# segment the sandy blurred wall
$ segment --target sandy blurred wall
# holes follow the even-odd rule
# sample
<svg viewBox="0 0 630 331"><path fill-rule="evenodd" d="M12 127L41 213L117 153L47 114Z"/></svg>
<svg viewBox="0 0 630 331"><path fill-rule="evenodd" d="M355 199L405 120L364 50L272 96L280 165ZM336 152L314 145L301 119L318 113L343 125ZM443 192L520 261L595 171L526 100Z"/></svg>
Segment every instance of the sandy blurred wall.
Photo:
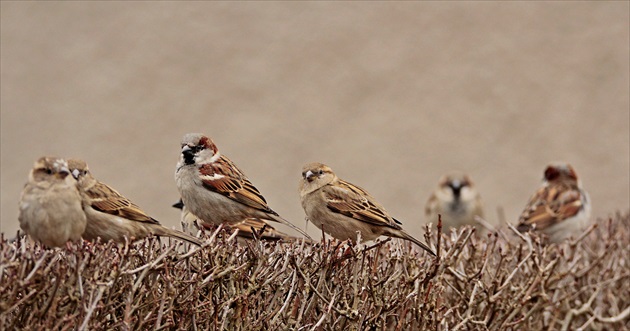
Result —
<svg viewBox="0 0 630 331"><path fill-rule="evenodd" d="M166 225L178 227L179 213L169 206L179 198L173 177L182 134L201 131L213 137L219 148L244 170L275 210L297 224L304 225L297 189L302 164L313 161L326 162L342 177L367 189L416 236L422 235L424 204L441 174L454 168L469 172L485 198L488 220L497 222L496 207L502 207L508 220L515 220L542 177L543 168L549 161L564 160L574 165L593 201L593 216L604 217L617 210L628 210L630 197L629 2L354 2L261 2L1 2L1 7L1 161L1 231L12 237L17 229L17 201L33 161L44 154L85 158L96 176L117 189ZM311 225L308 231L317 237L320 233Z"/></svg>

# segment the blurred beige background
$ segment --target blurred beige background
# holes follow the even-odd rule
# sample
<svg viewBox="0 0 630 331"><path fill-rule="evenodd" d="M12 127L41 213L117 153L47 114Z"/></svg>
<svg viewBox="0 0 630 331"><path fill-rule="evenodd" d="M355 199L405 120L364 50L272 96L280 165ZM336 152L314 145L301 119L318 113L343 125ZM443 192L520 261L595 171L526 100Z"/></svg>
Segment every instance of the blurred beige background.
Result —
<svg viewBox="0 0 630 331"><path fill-rule="evenodd" d="M1 231L12 237L17 228L17 201L33 161L44 154L85 158L98 178L119 190L168 226L179 226L179 213L169 206L179 198L173 177L182 134L201 131L213 137L219 148L245 171L276 211L303 227L304 223L296 188L302 164L312 161L326 162L343 178L367 188L414 235L422 235L424 204L441 174L454 168L469 171L485 198L488 220L497 222L497 206L503 207L508 220L514 220L540 182L545 164L561 159L573 163L592 199L595 218L629 209L629 108L629 2L473 2L417 3L245 2L241 3L101 2L1 2ZM317 237L319 232L310 224L309 232Z"/></svg>

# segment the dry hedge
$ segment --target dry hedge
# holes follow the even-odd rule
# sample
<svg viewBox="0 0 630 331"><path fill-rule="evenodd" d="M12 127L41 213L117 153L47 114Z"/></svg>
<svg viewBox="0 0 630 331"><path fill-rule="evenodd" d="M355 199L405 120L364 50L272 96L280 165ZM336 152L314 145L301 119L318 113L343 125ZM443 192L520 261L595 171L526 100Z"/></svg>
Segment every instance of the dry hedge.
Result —
<svg viewBox="0 0 630 331"><path fill-rule="evenodd" d="M221 230L205 235L208 244L201 248L152 238L128 245L80 243L70 249L47 250L24 239L11 242L4 239L0 242L0 330L80 329L99 330L109 329L316 330L567 330L621 330L630 328L630 269L628 264L630 236L630 214L619 215L601 221L581 238L559 245L541 245L539 238L517 235L510 227L488 236L477 236L470 227L448 236L430 233L426 236L433 246L439 245L439 261L407 244L392 240L369 245L350 246L334 241L312 245L301 243L283 244L255 241L240 245Z"/></svg>

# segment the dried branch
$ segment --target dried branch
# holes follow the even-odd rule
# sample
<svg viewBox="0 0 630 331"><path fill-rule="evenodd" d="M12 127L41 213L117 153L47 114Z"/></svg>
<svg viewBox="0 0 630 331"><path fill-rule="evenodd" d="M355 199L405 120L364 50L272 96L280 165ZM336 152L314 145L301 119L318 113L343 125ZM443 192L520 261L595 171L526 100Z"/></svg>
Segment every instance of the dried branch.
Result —
<svg viewBox="0 0 630 331"><path fill-rule="evenodd" d="M443 235L438 223L437 231L427 228L426 240L436 249L439 258L430 258L404 242L388 239L367 246L329 240L314 245L303 241L288 243L266 242L256 238L247 242L235 240L225 230L200 231L204 246L196 248L154 237L136 242L123 244L82 242L65 249L48 250L24 237L9 241L0 236L0 329L102 330L107 329L226 329L363 330L368 329L409 330L514 330L630 329L630 296L628 262L630 235L630 214L620 214L589 229L576 239L559 244L547 244L539 238L521 234L511 226L500 227L490 236L476 236L470 226Z"/></svg>

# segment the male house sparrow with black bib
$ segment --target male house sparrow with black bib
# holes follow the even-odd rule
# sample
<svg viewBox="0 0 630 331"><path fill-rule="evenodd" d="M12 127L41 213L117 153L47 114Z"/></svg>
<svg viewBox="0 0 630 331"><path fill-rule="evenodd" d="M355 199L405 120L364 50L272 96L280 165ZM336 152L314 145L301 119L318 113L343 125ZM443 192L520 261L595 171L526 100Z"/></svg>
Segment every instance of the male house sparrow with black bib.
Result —
<svg viewBox="0 0 630 331"><path fill-rule="evenodd" d="M182 200L187 209L204 223L210 226L217 226L221 224L232 226L250 218L268 220L288 225L310 239L307 233L285 219L269 207L264 197L241 170L228 158L219 152L218 148L210 138L202 134L196 133L185 134L182 140L180 158L175 170L175 180Z"/></svg>
<svg viewBox="0 0 630 331"><path fill-rule="evenodd" d="M462 172L453 172L441 177L435 189L426 204L425 213L429 222L437 223L438 219L438 215L441 215L442 223L446 230L450 227L457 228L464 225L471 225L476 226L475 217L483 217L483 206L481 197L470 177Z"/></svg>

